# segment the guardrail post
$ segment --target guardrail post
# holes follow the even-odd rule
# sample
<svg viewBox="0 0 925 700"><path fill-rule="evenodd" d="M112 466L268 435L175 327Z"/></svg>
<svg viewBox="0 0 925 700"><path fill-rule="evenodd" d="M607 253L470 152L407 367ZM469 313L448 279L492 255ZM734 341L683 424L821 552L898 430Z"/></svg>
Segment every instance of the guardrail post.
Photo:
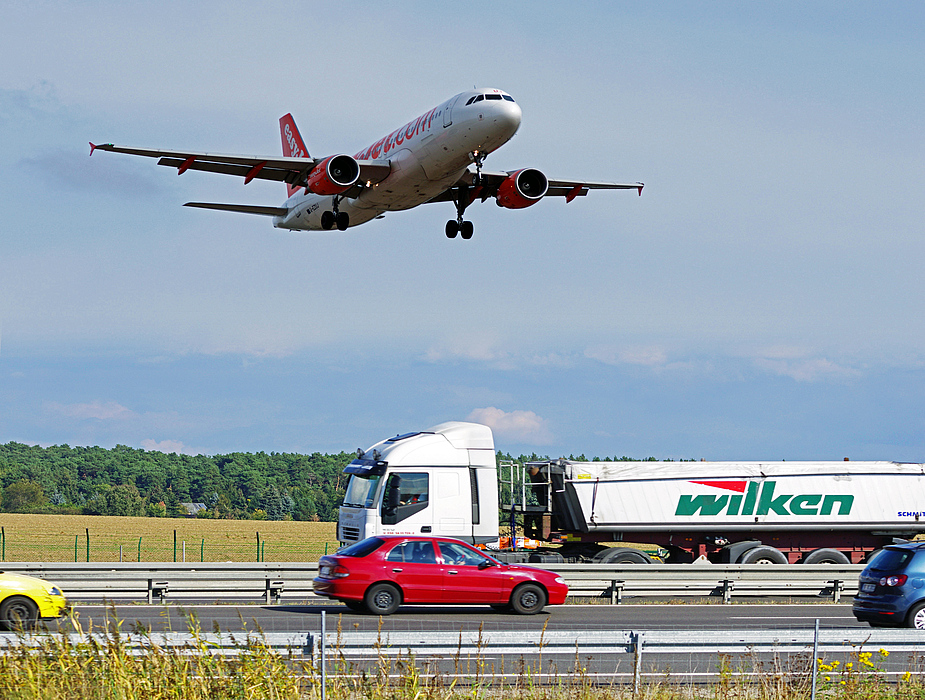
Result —
<svg viewBox="0 0 925 700"><path fill-rule="evenodd" d="M611 580L609 594L610 592L610 601L611 605L616 604L621 604L624 584L624 580Z"/></svg>
<svg viewBox="0 0 925 700"><path fill-rule="evenodd" d="M148 604L152 604L154 595L158 597L159 602L163 602L164 597L168 590L168 582L165 581L157 582L153 579L148 579L148 583L147 600Z"/></svg>
<svg viewBox="0 0 925 700"><path fill-rule="evenodd" d="M731 602L732 592L735 586L735 581L731 579L724 579L722 582L722 587L723 603L727 604Z"/></svg>
<svg viewBox="0 0 925 700"><path fill-rule="evenodd" d="M844 581L836 579L826 582L832 584L832 594L834 603L839 603L841 595L844 589Z"/></svg>
<svg viewBox="0 0 925 700"><path fill-rule="evenodd" d="M634 696L638 696L640 685L642 667L643 643L644 633L640 632L633 633L634 647L634 669L633 692Z"/></svg>
<svg viewBox="0 0 925 700"><path fill-rule="evenodd" d="M274 600L274 602L279 603L280 596L284 588L284 581L279 580L265 579L265 599L268 606L271 602L271 596Z"/></svg>

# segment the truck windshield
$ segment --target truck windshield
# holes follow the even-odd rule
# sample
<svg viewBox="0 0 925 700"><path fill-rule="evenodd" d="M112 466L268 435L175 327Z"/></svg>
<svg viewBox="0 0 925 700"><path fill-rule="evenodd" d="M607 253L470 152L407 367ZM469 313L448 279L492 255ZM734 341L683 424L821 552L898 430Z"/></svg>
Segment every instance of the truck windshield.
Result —
<svg viewBox="0 0 925 700"><path fill-rule="evenodd" d="M350 478L342 505L369 508L374 507L376 499L377 491L380 479L379 475L362 476L354 474Z"/></svg>

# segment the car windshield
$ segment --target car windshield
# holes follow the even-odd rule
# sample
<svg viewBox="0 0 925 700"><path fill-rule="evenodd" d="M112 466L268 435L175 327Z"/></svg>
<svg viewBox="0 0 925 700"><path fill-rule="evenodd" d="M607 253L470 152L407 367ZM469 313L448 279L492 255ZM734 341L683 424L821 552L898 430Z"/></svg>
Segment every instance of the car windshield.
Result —
<svg viewBox="0 0 925 700"><path fill-rule="evenodd" d="M371 537L338 550L336 554L340 556L347 556L359 558L367 556L381 546L385 541L376 537Z"/></svg>
<svg viewBox="0 0 925 700"><path fill-rule="evenodd" d="M343 505L367 508L373 507L376 500L377 491L380 479L380 475L373 475L363 476L356 474L352 475L348 484L344 498Z"/></svg>
<svg viewBox="0 0 925 700"><path fill-rule="evenodd" d="M883 549L872 558L869 565L872 568L883 571L894 571L902 568L909 562L914 553L908 550L892 549Z"/></svg>

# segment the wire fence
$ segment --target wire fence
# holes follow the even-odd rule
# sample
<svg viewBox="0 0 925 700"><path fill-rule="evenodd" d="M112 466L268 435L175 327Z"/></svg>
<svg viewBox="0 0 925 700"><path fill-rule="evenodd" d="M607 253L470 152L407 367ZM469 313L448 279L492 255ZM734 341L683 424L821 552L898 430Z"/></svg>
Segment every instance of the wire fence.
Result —
<svg viewBox="0 0 925 700"><path fill-rule="evenodd" d="M75 535L12 533L3 530L0 534L0 561L19 562L286 562L303 562L316 561L325 554L334 552L339 546L336 541L288 542L263 539L258 532L250 542L241 540L220 541L203 538L193 540L147 536L127 538L116 535L97 535L89 531Z"/></svg>

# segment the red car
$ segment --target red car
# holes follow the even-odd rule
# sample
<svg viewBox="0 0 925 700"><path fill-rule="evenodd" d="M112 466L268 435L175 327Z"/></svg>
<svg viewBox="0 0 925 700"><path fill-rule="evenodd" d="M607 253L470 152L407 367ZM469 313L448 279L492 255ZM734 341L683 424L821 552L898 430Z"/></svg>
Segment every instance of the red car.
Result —
<svg viewBox="0 0 925 700"><path fill-rule="evenodd" d="M487 604L496 609L525 614L536 614L548 604L559 605L565 602L568 586L558 574L534 567L505 564L457 539L433 537L382 536L368 538L321 558L319 562L319 575L313 581L314 593L341 601L354 610L363 610L382 615L392 614L403 604Z"/></svg>

